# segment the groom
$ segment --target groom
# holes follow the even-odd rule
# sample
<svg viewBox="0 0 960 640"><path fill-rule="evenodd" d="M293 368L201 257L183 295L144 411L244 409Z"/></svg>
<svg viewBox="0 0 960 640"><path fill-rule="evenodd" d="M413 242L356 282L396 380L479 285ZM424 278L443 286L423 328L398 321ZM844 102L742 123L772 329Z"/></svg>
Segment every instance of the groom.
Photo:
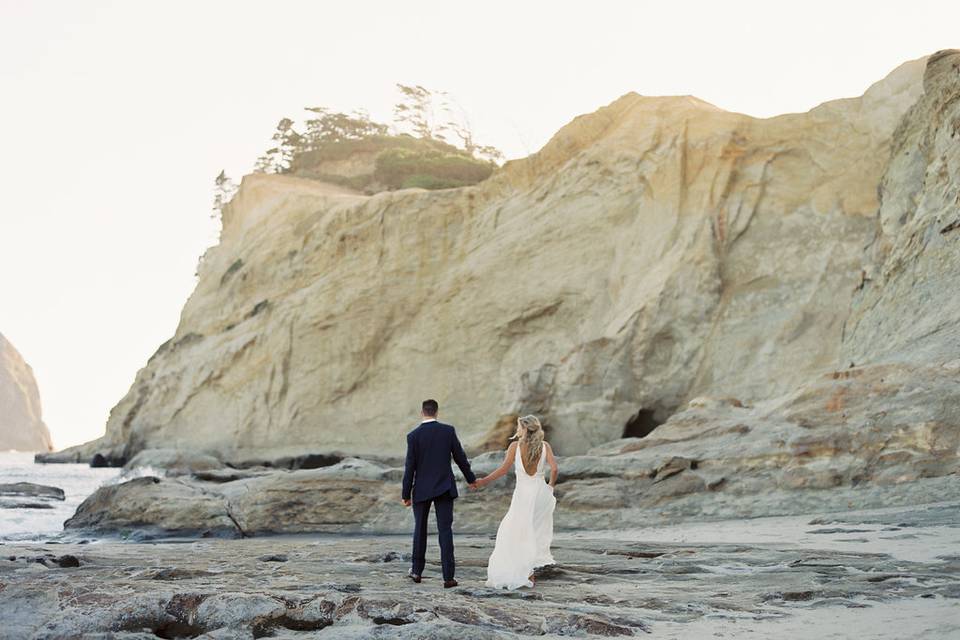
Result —
<svg viewBox="0 0 960 640"><path fill-rule="evenodd" d="M472 489L476 489L476 480L453 426L441 423L437 419L439 406L436 400L429 399L422 402L422 422L407 435L407 446L405 470L402 482L402 501L405 506L412 506L415 519L413 540L412 567L409 576L416 583L420 583L424 567L427 536L427 523L430 505L434 505L441 552L441 562L445 588L454 587L458 584L454 578L455 567L452 525L453 521L453 501L458 495L456 484L451 467L451 455Z"/></svg>

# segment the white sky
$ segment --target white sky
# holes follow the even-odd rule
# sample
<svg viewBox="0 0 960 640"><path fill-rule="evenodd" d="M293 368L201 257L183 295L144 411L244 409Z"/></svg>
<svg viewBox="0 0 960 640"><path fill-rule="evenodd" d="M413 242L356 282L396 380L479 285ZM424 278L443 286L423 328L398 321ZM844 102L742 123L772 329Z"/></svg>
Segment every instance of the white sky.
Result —
<svg viewBox="0 0 960 640"><path fill-rule="evenodd" d="M396 81L451 91L470 114L477 137L516 158L536 150L563 124L632 90L645 95L692 94L727 109L759 116L805 110L825 100L856 95L904 61L960 44L960 2L719 1L461 2L320 2L0 0L0 328L34 368L55 445L63 448L101 435L110 408L122 397L149 356L173 333L182 305L194 286L197 258L217 235L209 214L213 178L222 169L235 178L249 171L281 116L301 117L302 107L367 108L375 119L389 119Z"/></svg>

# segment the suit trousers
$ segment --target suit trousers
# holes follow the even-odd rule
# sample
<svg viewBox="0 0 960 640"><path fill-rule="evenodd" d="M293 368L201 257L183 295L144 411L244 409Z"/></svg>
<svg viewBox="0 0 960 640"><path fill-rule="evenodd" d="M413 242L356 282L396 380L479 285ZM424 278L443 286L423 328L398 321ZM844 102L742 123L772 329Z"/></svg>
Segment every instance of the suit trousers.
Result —
<svg viewBox="0 0 960 640"><path fill-rule="evenodd" d="M413 537L412 574L421 575L424 569L427 540L427 523L431 504L434 505L441 555L441 564L443 577L445 581L453 580L455 572L454 548L452 527L454 498L446 493L426 500L412 503L412 507L415 520L415 525Z"/></svg>

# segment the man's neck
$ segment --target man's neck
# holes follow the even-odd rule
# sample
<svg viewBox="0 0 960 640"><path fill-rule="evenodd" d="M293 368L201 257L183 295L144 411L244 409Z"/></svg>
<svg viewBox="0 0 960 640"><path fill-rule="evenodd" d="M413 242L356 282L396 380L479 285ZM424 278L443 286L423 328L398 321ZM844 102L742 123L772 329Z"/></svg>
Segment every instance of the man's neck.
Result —
<svg viewBox="0 0 960 640"><path fill-rule="evenodd" d="M424 423L432 421L437 421L437 419L434 415L434 417L427 416L423 416L423 419L421 420L421 424Z"/></svg>

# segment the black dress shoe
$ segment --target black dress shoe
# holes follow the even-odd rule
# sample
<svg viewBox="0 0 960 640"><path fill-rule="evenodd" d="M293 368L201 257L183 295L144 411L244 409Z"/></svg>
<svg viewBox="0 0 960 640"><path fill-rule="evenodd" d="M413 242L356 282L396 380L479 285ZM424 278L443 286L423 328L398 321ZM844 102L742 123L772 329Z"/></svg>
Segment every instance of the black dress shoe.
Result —
<svg viewBox="0 0 960 640"><path fill-rule="evenodd" d="M408 577L415 583L421 583L421 576L414 574L411 572L412 573L408 573Z"/></svg>
<svg viewBox="0 0 960 640"><path fill-rule="evenodd" d="M450 588L458 586L458 582L455 580L447 580L445 581L444 582L444 588Z"/></svg>

